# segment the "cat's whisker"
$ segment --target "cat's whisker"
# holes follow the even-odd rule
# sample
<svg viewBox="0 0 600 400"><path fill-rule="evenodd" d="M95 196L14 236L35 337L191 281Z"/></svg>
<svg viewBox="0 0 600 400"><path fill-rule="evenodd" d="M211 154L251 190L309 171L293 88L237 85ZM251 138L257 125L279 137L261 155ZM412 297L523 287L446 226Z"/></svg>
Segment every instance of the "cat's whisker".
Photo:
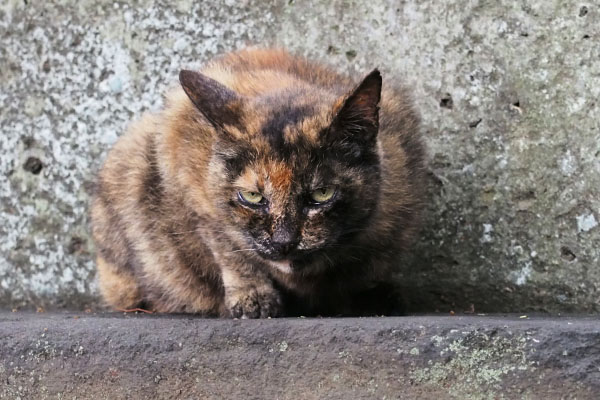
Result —
<svg viewBox="0 0 600 400"><path fill-rule="evenodd" d="M334 266L334 263L332 259L325 253L324 252L324 256L327 261L328 262L330 266Z"/></svg>
<svg viewBox="0 0 600 400"><path fill-rule="evenodd" d="M241 249L235 250L228 252L225 253L227 254L239 252L256 252L256 250L252 248L248 249Z"/></svg>
<svg viewBox="0 0 600 400"><path fill-rule="evenodd" d="M194 233L198 232L197 228L196 230L187 231L175 232L169 232L170 235L181 235L190 233Z"/></svg>

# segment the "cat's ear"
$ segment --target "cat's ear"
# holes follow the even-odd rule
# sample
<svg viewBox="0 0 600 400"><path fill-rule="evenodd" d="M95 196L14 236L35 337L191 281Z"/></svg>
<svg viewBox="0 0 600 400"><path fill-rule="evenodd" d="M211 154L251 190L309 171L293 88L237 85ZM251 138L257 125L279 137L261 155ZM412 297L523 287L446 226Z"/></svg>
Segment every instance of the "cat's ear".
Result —
<svg viewBox="0 0 600 400"><path fill-rule="evenodd" d="M238 94L215 80L195 71L185 70L181 70L179 74L179 80L185 92L194 105L215 128L222 128L226 125L239 125L240 121L242 99Z"/></svg>
<svg viewBox="0 0 600 400"><path fill-rule="evenodd" d="M331 126L331 134L336 138L345 140L350 139L355 142L365 143L374 143L379 129L379 103L381 95L382 81L381 75L379 71L375 69L365 77L359 85L349 93L336 113Z"/></svg>

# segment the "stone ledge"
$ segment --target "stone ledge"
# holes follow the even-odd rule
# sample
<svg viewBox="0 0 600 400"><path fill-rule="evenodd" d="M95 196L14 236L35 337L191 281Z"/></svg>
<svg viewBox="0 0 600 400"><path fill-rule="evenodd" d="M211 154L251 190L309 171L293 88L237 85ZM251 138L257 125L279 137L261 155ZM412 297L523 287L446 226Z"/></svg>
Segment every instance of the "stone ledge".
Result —
<svg viewBox="0 0 600 400"><path fill-rule="evenodd" d="M427 316L392 318L242 320L208 320L189 316L58 313L37 314L17 312L0 314L0 398L213 398L342 399L375 398L395 399L428 398L564 398L591 399L600 389L600 320L588 317L537 317L522 319L517 316Z"/></svg>

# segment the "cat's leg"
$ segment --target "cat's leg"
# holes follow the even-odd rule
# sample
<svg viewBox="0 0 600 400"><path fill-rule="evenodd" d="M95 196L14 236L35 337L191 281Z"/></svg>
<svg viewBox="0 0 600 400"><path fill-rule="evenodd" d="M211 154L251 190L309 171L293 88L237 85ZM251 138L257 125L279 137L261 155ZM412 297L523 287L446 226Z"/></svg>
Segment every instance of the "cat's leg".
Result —
<svg viewBox="0 0 600 400"><path fill-rule="evenodd" d="M263 318L280 316L282 312L282 303L280 293L274 288L269 276L258 268L248 263L228 263L228 265L222 267L222 277L225 290L225 304L231 316L235 318Z"/></svg>
<svg viewBox="0 0 600 400"><path fill-rule="evenodd" d="M119 310L124 310L139 307L142 302L141 293L134 276L129 272L107 261L99 256L97 259L97 266L100 290L106 302L112 307Z"/></svg>
<svg viewBox="0 0 600 400"><path fill-rule="evenodd" d="M217 274L211 273L209 265L212 260L196 260L193 264L189 262L190 258L172 257L171 255L180 251L180 257L183 253L180 248L166 247L162 251L150 250L150 242L156 247L160 240L148 241L138 240L138 246L143 246L145 255L141 262L143 270L143 280L144 302L152 305L153 311L161 313L193 313L208 316L227 316L228 312L224 305L224 292L222 283Z"/></svg>

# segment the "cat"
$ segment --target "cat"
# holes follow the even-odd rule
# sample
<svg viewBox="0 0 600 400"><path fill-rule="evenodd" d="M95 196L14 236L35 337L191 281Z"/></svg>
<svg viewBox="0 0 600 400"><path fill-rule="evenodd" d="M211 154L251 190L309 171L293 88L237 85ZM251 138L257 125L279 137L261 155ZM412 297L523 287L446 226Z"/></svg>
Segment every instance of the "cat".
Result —
<svg viewBox="0 0 600 400"><path fill-rule="evenodd" d="M92 231L96 246L99 288L106 303L116 309L141 308L156 312L195 313L210 316L253 318L299 315L357 315L391 313L396 298L391 279L418 232L424 200L425 151L419 131L419 118L405 89L387 81L382 91L382 76L376 68L360 81L336 72L331 68L276 49L247 49L220 56L200 71L181 70L179 77L180 84L167 94L162 111L142 116L112 148L99 174L91 209Z"/></svg>

